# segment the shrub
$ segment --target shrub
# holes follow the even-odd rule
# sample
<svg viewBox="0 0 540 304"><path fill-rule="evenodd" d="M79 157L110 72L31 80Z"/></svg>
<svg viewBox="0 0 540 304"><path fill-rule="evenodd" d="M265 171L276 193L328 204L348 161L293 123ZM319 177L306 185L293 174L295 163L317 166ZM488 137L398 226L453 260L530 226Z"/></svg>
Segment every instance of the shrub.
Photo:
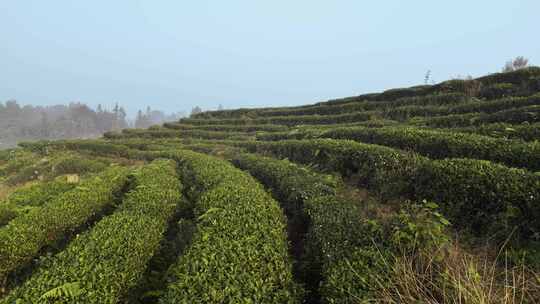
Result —
<svg viewBox="0 0 540 304"><path fill-rule="evenodd" d="M419 198L426 198L440 203L443 211L457 227L469 227L473 233L486 235L497 234L504 239L514 228L518 229L517 238L530 239L540 231L540 207L540 178L525 170L514 169L484 161L464 159L447 159L423 163L419 168L415 180L415 195Z"/></svg>
<svg viewBox="0 0 540 304"><path fill-rule="evenodd" d="M512 84L508 83L497 83L488 86L484 86L479 93L479 97L489 99L494 99L503 98L508 96L512 96L518 93L518 88Z"/></svg>
<svg viewBox="0 0 540 304"><path fill-rule="evenodd" d="M301 141L292 140L277 142L234 143L255 152L265 152L299 162L315 164L325 169L339 172L345 176L357 175L361 184L372 190L381 194L383 198L408 197L419 200L426 199L440 203L445 215L460 227L468 229L477 234L488 234L503 228L503 238L516 226L518 230L515 240L532 240L540 228L539 216L540 208L540 180L538 175L525 170L510 168L486 161L453 159L441 160L431 160L390 148L341 140L309 140Z"/></svg>
<svg viewBox="0 0 540 304"><path fill-rule="evenodd" d="M39 302L49 298L56 301L84 303L112 303L120 301L141 278L150 259L158 249L169 220L172 216L181 198L181 186L176 175L174 163L170 161L158 160L134 172L134 187L126 196L118 211L100 221L90 230L79 236L62 252L43 263L32 277L4 299L5 303L16 301ZM55 292L66 288L75 291L68 294Z"/></svg>
<svg viewBox="0 0 540 304"><path fill-rule="evenodd" d="M315 137L339 139L348 139L362 142L382 145L407 150L411 150L428 157L437 159L444 158L468 158L490 160L512 166L527 168L533 171L540 171L540 145L533 143L525 143L518 141L512 141L471 134L404 127L387 127L374 129L358 127L338 128L320 132ZM267 135L258 137L264 140L297 139L314 137L306 132L293 134L271 133Z"/></svg>
<svg viewBox="0 0 540 304"><path fill-rule="evenodd" d="M214 303L238 303L242 302L265 303L297 303L299 299L299 287L292 281L291 263L288 256L284 217L278 205L256 181L227 163L204 155L191 152L177 152L169 155L180 162L182 175L185 181L191 183L191 195L196 198L195 213L199 221L193 240L172 270L174 281L168 287L162 303L191 303L195 302Z"/></svg>
<svg viewBox="0 0 540 304"><path fill-rule="evenodd" d="M527 123L519 124L497 123L490 124L486 124L478 126L468 127L464 127L445 130L451 132L456 132L477 134L486 135L492 137L512 139L518 139L526 141L534 141L540 139L540 123L535 123L531 124Z"/></svg>
<svg viewBox="0 0 540 304"><path fill-rule="evenodd" d="M52 244L60 239L68 233L102 212L107 208L112 206L115 202L114 197L125 185L127 181L127 170L120 168L111 168L103 173L80 184L80 186L59 196L42 206L14 219L6 226L0 229L0 278L2 278L30 261L44 246Z"/></svg>

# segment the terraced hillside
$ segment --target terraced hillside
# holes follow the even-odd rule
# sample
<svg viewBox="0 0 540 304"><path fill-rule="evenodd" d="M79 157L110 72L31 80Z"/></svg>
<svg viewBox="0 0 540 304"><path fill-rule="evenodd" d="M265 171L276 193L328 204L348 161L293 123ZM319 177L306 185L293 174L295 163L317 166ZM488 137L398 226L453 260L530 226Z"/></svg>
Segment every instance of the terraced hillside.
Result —
<svg viewBox="0 0 540 304"><path fill-rule="evenodd" d="M530 68L508 73L494 74L472 80L453 80L434 85L399 89L295 107L226 110L200 113L191 118L146 129L128 129L118 133L106 133L103 139L24 143L18 149L0 151L0 303L540 303L540 68Z"/></svg>

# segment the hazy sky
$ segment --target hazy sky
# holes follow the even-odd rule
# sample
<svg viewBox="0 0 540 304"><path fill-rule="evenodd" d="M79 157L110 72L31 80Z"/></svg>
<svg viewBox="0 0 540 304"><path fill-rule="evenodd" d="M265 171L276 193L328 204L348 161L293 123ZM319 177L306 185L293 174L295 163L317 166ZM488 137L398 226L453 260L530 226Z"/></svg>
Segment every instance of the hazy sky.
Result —
<svg viewBox="0 0 540 304"><path fill-rule="evenodd" d="M361 1L329 0L217 1L53 0L0 0L0 101L15 98L25 104L50 104L82 101L92 105L122 103L132 115L136 109L149 105L168 112L191 109L195 104L209 110L221 104L225 107L295 105L422 83L426 70L431 69L434 80L440 81L459 75L478 76L500 70L506 60L519 55L527 56L532 63L540 64L540 0L460 0L448 1L398 0Z"/></svg>

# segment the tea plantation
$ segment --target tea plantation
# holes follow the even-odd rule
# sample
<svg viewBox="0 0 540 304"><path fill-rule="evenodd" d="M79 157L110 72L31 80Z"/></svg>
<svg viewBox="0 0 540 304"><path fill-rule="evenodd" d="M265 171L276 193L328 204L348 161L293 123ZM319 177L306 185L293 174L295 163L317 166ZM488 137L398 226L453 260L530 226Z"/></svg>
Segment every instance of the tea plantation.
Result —
<svg viewBox="0 0 540 304"><path fill-rule="evenodd" d="M104 134L102 139L22 143L18 149L0 151L0 303L418 303L540 303L540 68L533 67L469 80L452 80L437 84L398 89L294 107L225 110L205 112L161 126Z"/></svg>

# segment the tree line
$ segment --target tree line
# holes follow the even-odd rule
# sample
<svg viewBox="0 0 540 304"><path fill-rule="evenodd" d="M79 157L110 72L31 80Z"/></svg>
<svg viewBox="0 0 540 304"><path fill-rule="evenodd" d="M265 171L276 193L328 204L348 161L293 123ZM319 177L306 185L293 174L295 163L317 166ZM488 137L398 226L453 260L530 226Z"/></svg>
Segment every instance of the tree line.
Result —
<svg viewBox="0 0 540 304"><path fill-rule="evenodd" d="M117 104L110 110L106 109L100 105L93 109L85 104L77 102L66 105L40 106L20 105L15 99L0 103L0 149L15 146L17 142L44 139L95 138L108 131L116 131L126 128L134 127L139 128L146 128L152 125L177 120L182 117L182 113L170 114L168 115L161 111L153 110L148 106L145 112L139 111L134 121L130 120L127 116L125 109Z"/></svg>

